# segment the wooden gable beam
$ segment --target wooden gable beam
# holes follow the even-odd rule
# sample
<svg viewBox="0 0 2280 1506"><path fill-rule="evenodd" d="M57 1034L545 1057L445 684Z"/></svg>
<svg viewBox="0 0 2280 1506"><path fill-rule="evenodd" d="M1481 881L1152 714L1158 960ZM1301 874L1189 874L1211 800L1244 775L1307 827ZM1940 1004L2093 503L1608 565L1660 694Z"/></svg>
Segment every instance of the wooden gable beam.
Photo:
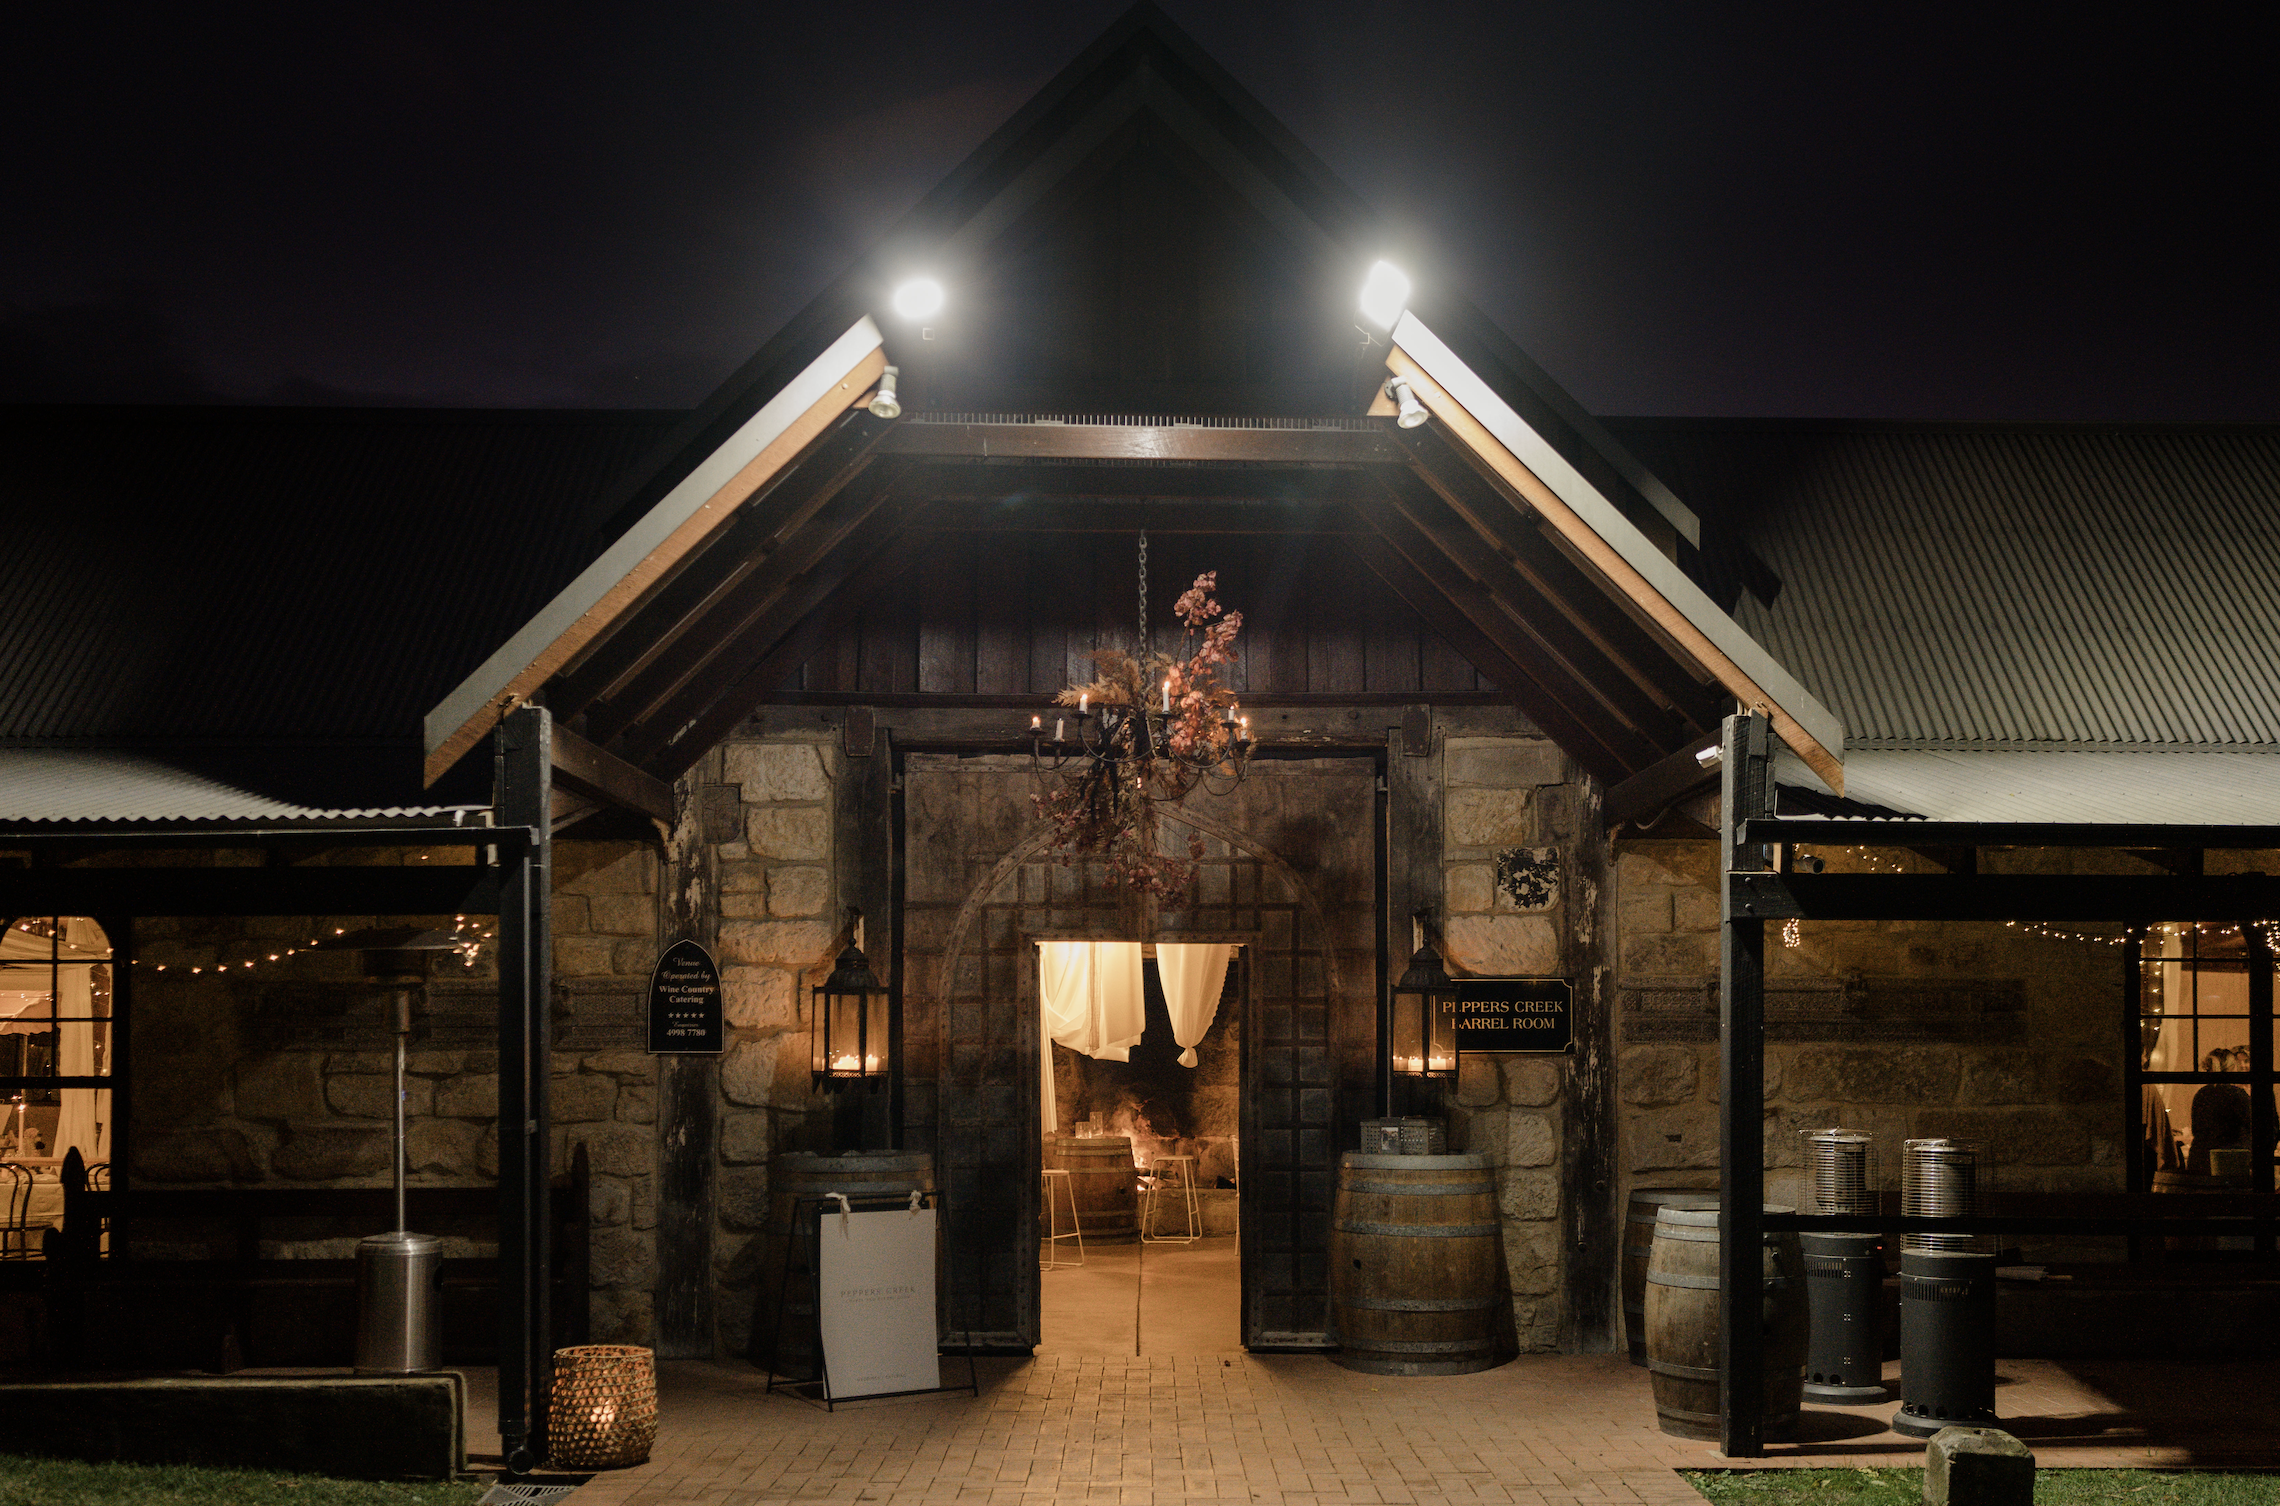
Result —
<svg viewBox="0 0 2280 1506"><path fill-rule="evenodd" d="M825 504L802 528L742 578L671 643L648 659L611 699L593 703L587 715L595 736L610 742L624 729L653 720L668 706L683 705L702 693L702 682L718 678L730 666L740 665L752 649L751 634L756 626L773 620L779 604L797 591L805 575L879 511L896 489L898 464L889 461Z"/></svg>
<svg viewBox="0 0 2280 1506"><path fill-rule="evenodd" d="M1607 712L1658 750L1686 731L1691 720L1651 683L1643 684L1603 644L1577 629L1555 599L1550 599L1458 521L1413 476L1389 477L1379 508L1391 507L1444 558L1443 570L1458 570L1486 591L1513 627L1540 646L1540 651Z"/></svg>
<svg viewBox="0 0 2280 1506"><path fill-rule="evenodd" d="M1378 539L1348 541L1381 580L1513 699L1517 707L1596 776L1606 780L1621 779L1660 750L1616 718L1534 641L1523 634L1485 589L1468 577L1451 575L1445 556L1389 506L1363 515L1378 529Z"/></svg>
<svg viewBox="0 0 2280 1506"><path fill-rule="evenodd" d="M759 488L798 458L838 417L870 391L886 363L880 332L867 315L858 321L689 474L429 713L424 720L424 777L431 785L473 748L507 711L525 700L643 597Z"/></svg>
<svg viewBox="0 0 2280 1506"><path fill-rule="evenodd" d="M672 785L605 750L558 722L552 729L551 747L558 794L564 791L619 807L670 825L676 816Z"/></svg>
<svg viewBox="0 0 2280 1506"><path fill-rule="evenodd" d="M633 611L622 616L548 683L548 703L559 719L575 715L596 701L615 698L627 684L714 612L827 504L865 471L888 424L860 412L844 413L799 465L781 474L738 509L732 519L686 559L679 571L659 583Z"/></svg>
<svg viewBox="0 0 2280 1506"><path fill-rule="evenodd" d="M1412 313L1405 313L1394 330L1387 368L1410 383L1414 393L1481 474L1513 501L1547 520L1565 546L1600 575L1690 660L1704 668L1748 709L1762 709L1783 741L1836 792L1843 793L1843 726L1632 526ZM1464 401L1453 395L1449 383L1463 389Z"/></svg>
<svg viewBox="0 0 2280 1506"><path fill-rule="evenodd" d="M686 767L760 703L777 682L760 680L756 673L771 651L809 615L903 535L916 504L899 502L872 512L862 523L839 537L832 548L786 586L764 613L718 645L718 673L687 679L675 694L655 704L650 714L626 727L616 740L625 756L655 772Z"/></svg>

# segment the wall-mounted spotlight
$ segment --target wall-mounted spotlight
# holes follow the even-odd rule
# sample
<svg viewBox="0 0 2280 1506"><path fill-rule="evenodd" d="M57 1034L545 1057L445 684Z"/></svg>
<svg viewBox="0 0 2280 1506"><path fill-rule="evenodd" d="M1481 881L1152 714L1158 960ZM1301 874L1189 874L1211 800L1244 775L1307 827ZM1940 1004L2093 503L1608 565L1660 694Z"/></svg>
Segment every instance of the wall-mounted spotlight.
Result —
<svg viewBox="0 0 2280 1506"><path fill-rule="evenodd" d="M918 278L904 282L895 289L892 299L893 311L902 318L915 320L929 317L940 311L945 301L945 294L941 284L930 278Z"/></svg>
<svg viewBox="0 0 2280 1506"><path fill-rule="evenodd" d="M1415 428L1427 422L1430 416L1428 411L1416 396L1408 379L1394 376L1386 382L1384 388L1385 395L1397 404L1397 426L1406 429ZM872 411L876 411L875 400Z"/></svg>
<svg viewBox="0 0 2280 1506"><path fill-rule="evenodd" d="M888 365L883 369L876 389L868 406L868 411L875 417L891 420L899 416L903 410L897 395L898 366Z"/></svg>
<svg viewBox="0 0 2280 1506"><path fill-rule="evenodd" d="M1390 330L1401 316L1412 290L1410 279L1390 263L1380 260L1371 267L1360 294L1359 307L1364 317L1380 327Z"/></svg>

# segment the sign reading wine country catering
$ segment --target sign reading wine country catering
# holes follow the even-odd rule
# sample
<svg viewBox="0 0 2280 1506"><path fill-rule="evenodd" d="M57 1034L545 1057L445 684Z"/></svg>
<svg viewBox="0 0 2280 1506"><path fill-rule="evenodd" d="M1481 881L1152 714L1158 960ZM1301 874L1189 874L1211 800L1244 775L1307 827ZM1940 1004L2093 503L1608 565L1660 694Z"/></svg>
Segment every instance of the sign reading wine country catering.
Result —
<svg viewBox="0 0 2280 1506"><path fill-rule="evenodd" d="M691 940L681 940L666 950L653 972L648 994L648 1049L652 1054L719 1053L724 1050L722 985L716 964L703 947Z"/></svg>
<svg viewBox="0 0 2280 1506"><path fill-rule="evenodd" d="M1510 1052L1563 1053L1572 1049L1572 989L1567 979L1552 977L1467 979L1456 982L1453 996L1442 1000L1442 1009L1454 1017L1456 1042L1459 1052Z"/></svg>

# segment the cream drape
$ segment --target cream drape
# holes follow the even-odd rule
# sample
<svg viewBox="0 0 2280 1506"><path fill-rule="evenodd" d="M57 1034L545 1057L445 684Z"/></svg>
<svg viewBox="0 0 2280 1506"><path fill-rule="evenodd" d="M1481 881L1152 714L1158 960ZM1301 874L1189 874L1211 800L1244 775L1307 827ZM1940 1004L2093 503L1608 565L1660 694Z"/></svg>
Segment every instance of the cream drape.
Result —
<svg viewBox="0 0 2280 1506"><path fill-rule="evenodd" d="M1038 977L1041 1012L1040 1048L1042 1124L1047 1135L1057 1132L1057 1110L1050 1045L1056 1042L1089 1057L1117 1061L1129 1061L1129 1048L1143 1038L1146 1018L1141 945L1136 942L1083 942L1047 941L1039 943Z"/></svg>
<svg viewBox="0 0 2280 1506"><path fill-rule="evenodd" d="M1214 1022L1233 949L1227 944L1157 943L1156 948L1159 976L1177 1043L1182 1047L1178 1062L1192 1069L1198 1065L1197 1047Z"/></svg>

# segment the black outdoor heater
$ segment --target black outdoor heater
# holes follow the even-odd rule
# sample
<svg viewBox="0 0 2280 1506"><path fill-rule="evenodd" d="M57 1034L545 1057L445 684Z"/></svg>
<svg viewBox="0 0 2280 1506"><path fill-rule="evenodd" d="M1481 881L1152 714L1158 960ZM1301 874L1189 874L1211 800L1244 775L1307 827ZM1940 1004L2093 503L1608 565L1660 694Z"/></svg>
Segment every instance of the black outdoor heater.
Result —
<svg viewBox="0 0 2280 1506"><path fill-rule="evenodd" d="M1902 1405L1892 1424L1895 1431L1926 1438L1949 1426L1981 1426L1994 1424L1996 1257L1980 1236L1914 1233L1904 1238L1901 1273ZM1940 1138L1904 1142L1902 1215L1972 1217L1980 1212L1981 1190L1977 1149L1969 1143Z"/></svg>
<svg viewBox="0 0 2280 1506"><path fill-rule="evenodd" d="M1881 1382L1882 1351L1879 1312L1883 1275L1883 1237L1877 1234L1804 1233L1801 1240L1809 1308L1809 1335L1803 1394L1807 1400L1854 1406L1884 1401L1887 1394ZM1830 1128L1807 1135L1810 1211L1819 1214L1875 1214L1878 1210L1869 1183L1870 1137L1847 1129Z"/></svg>

